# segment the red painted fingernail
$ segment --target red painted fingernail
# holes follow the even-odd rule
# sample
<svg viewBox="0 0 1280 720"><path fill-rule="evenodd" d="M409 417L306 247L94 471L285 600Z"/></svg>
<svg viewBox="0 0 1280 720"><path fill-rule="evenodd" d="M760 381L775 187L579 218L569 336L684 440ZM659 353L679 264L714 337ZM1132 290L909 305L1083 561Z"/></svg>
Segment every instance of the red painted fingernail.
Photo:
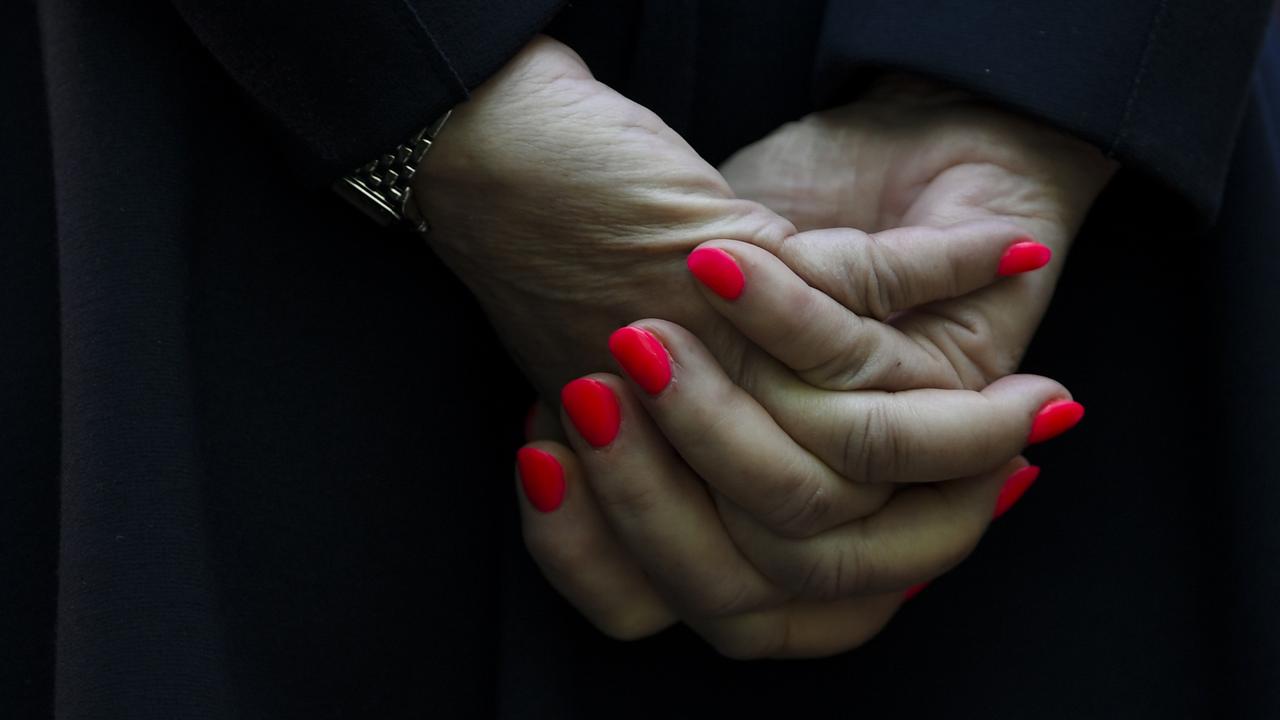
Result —
<svg viewBox="0 0 1280 720"><path fill-rule="evenodd" d="M998 272L999 276L1007 276L1019 274L1035 270L1047 265L1053 254L1049 247L1034 241L1025 240L1016 242L1006 250L999 261Z"/></svg>
<svg viewBox="0 0 1280 720"><path fill-rule="evenodd" d="M526 447L520 449L517 454L517 463L523 490L530 503L538 510L545 513L553 511L561 505L565 492L564 470L552 454L532 448Z"/></svg>
<svg viewBox="0 0 1280 720"><path fill-rule="evenodd" d="M745 284L744 276L739 266L730 254L717 248L704 248L693 251L687 258L687 267L697 279L718 295L727 300L735 300L742 294Z"/></svg>
<svg viewBox="0 0 1280 720"><path fill-rule="evenodd" d="M561 391L562 403L570 419L580 434L594 447L603 447L611 443L617 435L620 423L620 411L617 398L609 387L595 379L581 378L566 384Z"/></svg>
<svg viewBox="0 0 1280 720"><path fill-rule="evenodd" d="M1040 408L1033 420L1031 429L1027 439L1027 444L1035 444L1054 438L1070 429L1080 422L1085 413L1084 406L1077 402L1063 399L1049 402Z"/></svg>
<svg viewBox="0 0 1280 720"><path fill-rule="evenodd" d="M609 339L609 349L627 374L650 395L657 395L669 384L672 374L670 363L666 349L656 337L647 331L634 327L624 327L614 332Z"/></svg>
<svg viewBox="0 0 1280 720"><path fill-rule="evenodd" d="M999 494L993 515L993 519L998 518L1008 511L1016 503L1038 478L1041 469L1037 466L1026 466L1012 473L1006 480Z"/></svg>
<svg viewBox="0 0 1280 720"><path fill-rule="evenodd" d="M930 581L926 581L913 586L909 588L904 592L903 597L904 602L910 601L918 595L929 586Z"/></svg>

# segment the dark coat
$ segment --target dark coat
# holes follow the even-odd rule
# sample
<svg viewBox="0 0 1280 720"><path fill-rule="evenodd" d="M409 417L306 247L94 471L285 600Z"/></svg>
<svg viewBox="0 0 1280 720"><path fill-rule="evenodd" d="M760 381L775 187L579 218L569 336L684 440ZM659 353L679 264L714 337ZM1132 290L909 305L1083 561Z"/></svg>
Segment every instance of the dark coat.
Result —
<svg viewBox="0 0 1280 720"><path fill-rule="evenodd" d="M1280 34L1262 44L1269 4L1260 0L1038 0L625 1L477 0L116 3L54 0L0 4L3 198L0 202L0 718L72 718L719 717L834 717L1114 718L1280 717L1280 322ZM547 587L520 546L510 476L520 417L531 396L463 289L412 236L378 230L327 190L332 179L401 141L482 82L540 28L577 48L600 78L661 115L713 163L784 122L855 97L868 74L891 67L938 77L1082 136L1118 158L1125 169L1097 205L1024 367L1059 379L1090 406L1089 420L1070 436L1031 453L1045 476L967 562L935 583L864 649L822 661L741 663L721 659L683 629L627 645L601 638Z"/></svg>

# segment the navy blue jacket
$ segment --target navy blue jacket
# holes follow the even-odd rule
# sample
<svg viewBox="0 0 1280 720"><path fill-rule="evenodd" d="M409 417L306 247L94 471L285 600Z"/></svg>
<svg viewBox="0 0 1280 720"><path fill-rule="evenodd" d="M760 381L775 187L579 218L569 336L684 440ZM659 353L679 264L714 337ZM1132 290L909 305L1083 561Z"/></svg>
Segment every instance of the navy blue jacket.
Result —
<svg viewBox="0 0 1280 720"><path fill-rule="evenodd" d="M1280 303L1280 49L1263 0L576 0L313 0L1 3L0 222L0 718L800 717L1113 718L1280 717L1280 524L1280 327L1271 314ZM1090 418L1070 436L1033 452L1043 479L963 565L937 581L867 647L826 661L738 663L721 659L681 628L629 645L601 638L545 585L520 545L510 476L520 417L532 396L464 289L418 242L373 227L327 189L334 178L396 144L475 89L539 30L577 48L600 78L659 113L713 163L791 118L856 97L866 78L889 67L941 78L1085 138L1118 159L1124 169L1097 204L1024 366L1062 381L1090 405Z"/></svg>

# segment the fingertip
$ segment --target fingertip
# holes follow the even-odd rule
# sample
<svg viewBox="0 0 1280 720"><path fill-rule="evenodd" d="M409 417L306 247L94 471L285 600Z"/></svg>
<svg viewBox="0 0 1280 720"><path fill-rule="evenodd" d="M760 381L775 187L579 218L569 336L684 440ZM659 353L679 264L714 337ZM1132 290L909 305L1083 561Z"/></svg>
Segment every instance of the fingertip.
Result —
<svg viewBox="0 0 1280 720"><path fill-rule="evenodd" d="M561 507L566 494L566 476L564 466L556 456L544 449L528 445L517 450L517 470L524 496L532 507L542 513L550 513Z"/></svg>
<svg viewBox="0 0 1280 720"><path fill-rule="evenodd" d="M562 406L579 435L593 447L600 448L610 445L616 437L620 427L621 415L619 400L613 389L599 379L592 377L582 377L569 382L562 388L561 395Z"/></svg>
<svg viewBox="0 0 1280 720"><path fill-rule="evenodd" d="M1042 443L1063 434L1077 425L1083 418L1086 410L1082 404L1070 399L1058 399L1047 402L1039 409L1034 417L1026 442L1030 444Z"/></svg>
<svg viewBox="0 0 1280 720"><path fill-rule="evenodd" d="M672 369L667 349L658 337L645 328L633 325L618 329L609 338L608 345L611 353L627 375L648 394L652 396L658 395L670 384L672 377Z"/></svg>
<svg viewBox="0 0 1280 720"><path fill-rule="evenodd" d="M1001 278L1033 271L1046 266L1052 258L1052 250L1047 246L1033 240L1028 237L1022 237L1017 240L1005 250L998 263L997 273Z"/></svg>
<svg viewBox="0 0 1280 720"><path fill-rule="evenodd" d="M525 547L553 587L595 626L611 637L626 640L649 636L677 620L630 554L621 546L606 521L592 491L586 469L573 449L554 441L537 441L521 448L516 452L518 491L526 500L521 503L522 531Z"/></svg>
<svg viewBox="0 0 1280 720"><path fill-rule="evenodd" d="M1027 465L1014 471L1006 478L998 496L992 518L993 520L1000 517L1011 509L1021 498L1039 477L1041 470L1039 466Z"/></svg>
<svg viewBox="0 0 1280 720"><path fill-rule="evenodd" d="M723 299L732 301L740 297L745 288L745 276L736 259L728 252L722 248L710 246L703 246L696 249L687 257L686 264L689 270L699 282Z"/></svg>

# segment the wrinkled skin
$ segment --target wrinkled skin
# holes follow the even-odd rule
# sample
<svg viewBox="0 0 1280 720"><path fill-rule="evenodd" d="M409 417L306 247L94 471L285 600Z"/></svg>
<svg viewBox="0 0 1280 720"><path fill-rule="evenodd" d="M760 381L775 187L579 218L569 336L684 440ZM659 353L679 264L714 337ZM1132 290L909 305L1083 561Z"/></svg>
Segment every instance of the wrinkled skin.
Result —
<svg viewBox="0 0 1280 720"><path fill-rule="evenodd" d="M805 409L780 400L803 384L840 391L921 387L978 389L1014 370L1050 299L1071 238L1114 167L1095 148L916 79L888 77L857 102L786 125L733 156L718 173L657 117L594 80L577 55L553 41L539 38L457 110L414 182L421 211L435 228L430 244L474 291L516 359L547 399L572 377L613 366L604 341L615 328L644 317L668 319L694 332L738 385L756 393L782 427L805 444L787 421ZM859 644L882 627L900 600L892 594L796 605L783 593L738 618L686 616L687 608L669 607L601 522L557 528L545 518L525 515L529 547L557 586L606 632L625 638L650 633L677 619L689 622L726 654L739 656L827 654ZM839 338L833 338L831 362L790 371L755 347L713 311L683 267L688 252L706 240L737 239L772 251L797 273L860 315L889 322L902 338L850 363ZM849 234L867 249L835 284L818 246L797 240L796 230L848 226L871 232L906 225L945 227L973 219L1015 224L1057 253L1050 267L1014 282L996 283L960 297L901 312L892 307L893 267L864 233ZM589 565L608 555L563 554L570 547L612 548L607 565L628 579L599 592L570 579L605 576ZM808 622L845 624L846 636L808 639L788 631ZM604 535L566 544L562 532L582 534L589 525ZM868 487L875 506L890 498L890 486ZM732 537L745 523L730 512L725 522ZM965 483L995 489L1002 475ZM542 444L572 465L569 448ZM700 596L713 597L724 588L709 588Z"/></svg>

